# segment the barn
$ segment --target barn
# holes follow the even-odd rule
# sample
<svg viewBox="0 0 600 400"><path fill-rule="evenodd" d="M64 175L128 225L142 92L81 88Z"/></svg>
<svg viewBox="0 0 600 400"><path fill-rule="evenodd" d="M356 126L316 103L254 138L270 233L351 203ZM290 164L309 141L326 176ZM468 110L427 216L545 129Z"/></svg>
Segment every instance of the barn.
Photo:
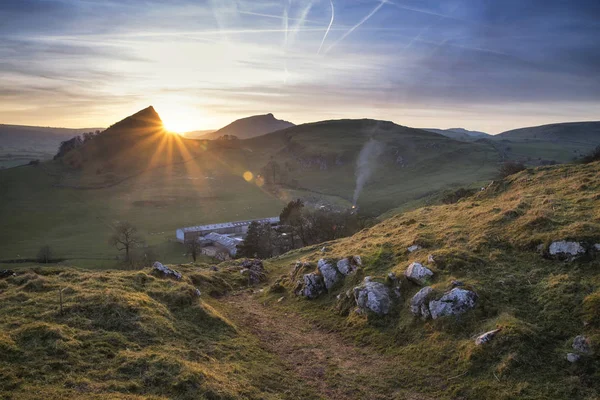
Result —
<svg viewBox="0 0 600 400"><path fill-rule="evenodd" d="M222 235L242 237L246 235L249 226L252 222L256 222L260 224L264 224L268 223L276 227L280 221L279 217L272 217L268 218L248 220L211 224L187 227L181 228L176 230L176 240L182 243L202 237L214 232Z"/></svg>

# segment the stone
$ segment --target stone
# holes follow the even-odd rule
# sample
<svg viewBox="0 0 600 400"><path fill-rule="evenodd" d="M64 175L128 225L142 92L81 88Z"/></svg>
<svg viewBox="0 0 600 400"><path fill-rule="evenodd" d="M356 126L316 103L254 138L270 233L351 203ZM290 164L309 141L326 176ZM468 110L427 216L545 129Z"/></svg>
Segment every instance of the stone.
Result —
<svg viewBox="0 0 600 400"><path fill-rule="evenodd" d="M342 274L346 276L356 271L357 267L361 265L361 260L359 256L354 256L352 257L347 257L342 259L338 261L336 265L338 271Z"/></svg>
<svg viewBox="0 0 600 400"><path fill-rule="evenodd" d="M572 348L579 353L585 354L587 355L592 354L592 350L590 342L588 338L582 335L579 335L574 338Z"/></svg>
<svg viewBox="0 0 600 400"><path fill-rule="evenodd" d="M426 284L428 279L433 276L433 272L429 269L421 264L416 262L412 262L409 266L404 273L407 279L417 284L422 285Z"/></svg>
<svg viewBox="0 0 600 400"><path fill-rule="evenodd" d="M281 303L285 298L285 296L280 297L277 301L279 303Z"/></svg>
<svg viewBox="0 0 600 400"><path fill-rule="evenodd" d="M594 248L596 251L600 251L600 243L596 243L598 244L594 244Z"/></svg>
<svg viewBox="0 0 600 400"><path fill-rule="evenodd" d="M566 358L569 362L574 363L580 360L581 356L577 354L573 353L568 353L566 356Z"/></svg>
<svg viewBox="0 0 600 400"><path fill-rule="evenodd" d="M256 284L266 279L266 275L265 271L264 266L261 260L257 259L245 259L240 265L244 268L240 271L245 274L248 274L248 278L249 284Z"/></svg>
<svg viewBox="0 0 600 400"><path fill-rule="evenodd" d="M457 287L464 286L464 283L461 281L456 280L452 280L451 283L452 288Z"/></svg>
<svg viewBox="0 0 600 400"><path fill-rule="evenodd" d="M552 256L562 259L572 259L578 257L586 252L585 248L578 242L556 241L549 246L548 254Z"/></svg>
<svg viewBox="0 0 600 400"><path fill-rule="evenodd" d="M153 265L153 270L161 273L165 276L170 277L174 277L174 278L179 280L182 278L182 274L178 272L177 271L165 266L161 263L157 261Z"/></svg>
<svg viewBox="0 0 600 400"><path fill-rule="evenodd" d="M433 290L430 286L429 286L423 288L412 297L410 304L410 310L412 314L423 319L427 319L431 317L427 301Z"/></svg>
<svg viewBox="0 0 600 400"><path fill-rule="evenodd" d="M303 276L304 281L304 285L302 291L303 296L309 299L313 299L317 297L326 291L326 289L323 277L321 275L314 273L306 274Z"/></svg>
<svg viewBox="0 0 600 400"><path fill-rule="evenodd" d="M317 267L321 274L323 278L326 289L328 290L335 286L339 282L344 278L344 274L340 273L340 272L334 264L329 261L325 259L319 259Z"/></svg>
<svg viewBox="0 0 600 400"><path fill-rule="evenodd" d="M197 288L195 288L195 293L199 298L201 295L201 291Z"/></svg>
<svg viewBox="0 0 600 400"><path fill-rule="evenodd" d="M444 294L439 300L433 300L429 302L429 310L433 319L435 319L446 316L454 316L462 314L475 307L478 297L475 292L457 287Z"/></svg>
<svg viewBox="0 0 600 400"><path fill-rule="evenodd" d="M479 336L475 339L475 344L479 346L480 345L488 343L502 330L500 329L496 329L489 331Z"/></svg>
<svg viewBox="0 0 600 400"><path fill-rule="evenodd" d="M416 245L413 245L407 248L407 250L411 253L418 250L422 248L421 246L414 244Z"/></svg>
<svg viewBox="0 0 600 400"><path fill-rule="evenodd" d="M323 247L322 247L320 251L323 253L327 252L328 250L329 252L329 248L325 246Z"/></svg>
<svg viewBox="0 0 600 400"><path fill-rule="evenodd" d="M428 263L433 264L435 264L436 263L435 258L433 254L429 254L428 257Z"/></svg>
<svg viewBox="0 0 600 400"><path fill-rule="evenodd" d="M361 312L368 313L373 313L379 315L384 315L389 313L391 303L389 289L381 283L372 281L370 277L366 277L361 286L355 287L353 291L356 304Z"/></svg>

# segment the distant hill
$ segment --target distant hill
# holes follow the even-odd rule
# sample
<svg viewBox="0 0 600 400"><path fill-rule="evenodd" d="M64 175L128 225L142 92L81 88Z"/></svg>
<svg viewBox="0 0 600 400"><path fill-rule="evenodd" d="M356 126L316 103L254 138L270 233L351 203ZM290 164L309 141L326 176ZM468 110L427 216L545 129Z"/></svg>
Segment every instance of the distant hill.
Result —
<svg viewBox="0 0 600 400"><path fill-rule="evenodd" d="M26 164L33 159L38 159L42 160L51 158L56 152L61 142L83 133L101 130L104 128L87 128L75 129L29 126L0 124L0 166L10 167L19 165Z"/></svg>
<svg viewBox="0 0 600 400"><path fill-rule="evenodd" d="M484 138L488 138L493 135L491 135L484 132L476 131L471 131L461 128L440 129L430 128L424 128L422 129L431 132L440 134L453 139L463 141L473 141Z"/></svg>
<svg viewBox="0 0 600 400"><path fill-rule="evenodd" d="M246 139L266 134L291 127L296 126L292 123L287 121L277 119L270 113L263 115L258 115L245 118L239 119L220 129L203 136L202 139L216 139L225 135L230 135L238 137L240 139Z"/></svg>
<svg viewBox="0 0 600 400"><path fill-rule="evenodd" d="M192 139L199 139L216 131L212 129L210 130L198 130L186 132L183 135L184 137Z"/></svg>
<svg viewBox="0 0 600 400"><path fill-rule="evenodd" d="M600 121L593 121L590 122L559 123L539 126L522 128L508 131L499 134L495 136L496 139L519 140L549 141L554 142L577 143L588 144L600 144Z"/></svg>

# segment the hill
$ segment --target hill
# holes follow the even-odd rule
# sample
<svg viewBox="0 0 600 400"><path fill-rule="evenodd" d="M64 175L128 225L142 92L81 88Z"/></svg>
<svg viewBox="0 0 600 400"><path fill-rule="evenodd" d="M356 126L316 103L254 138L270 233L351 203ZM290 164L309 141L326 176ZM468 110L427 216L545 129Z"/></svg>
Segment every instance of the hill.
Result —
<svg viewBox="0 0 600 400"><path fill-rule="evenodd" d="M590 164L539 167L499 180L478 193L448 205L430 206L399 214L351 237L321 245L302 249L265 261L266 281L250 284L246 262L230 261L213 268L201 263L172 266L183 274L182 280L168 279L147 269L136 271L90 271L59 267L19 268L16 275L0 280L0 329L0 395L17 398L111 397L115 398L382 399L595 399L600 395L600 270L600 196L600 162ZM360 256L360 262L344 264L353 268L345 278L337 271L334 284L311 301L298 295L307 274L317 271L318 260L331 265L350 256ZM429 286L428 301L434 301L451 289L473 293L472 302L460 308L449 300L439 305L457 313L430 318L414 317L411 303L416 293ZM586 253L552 256L552 243L564 240L579 244ZM433 273L419 284L403 276L409 264L419 262ZM378 294L368 295L369 303L357 303L367 275ZM385 295L390 302L381 316L367 309L382 304ZM487 342L475 344L476 337L493 330ZM63 289L63 313L59 304L58 289Z"/></svg>
<svg viewBox="0 0 600 400"><path fill-rule="evenodd" d="M43 160L52 158L56 153L61 142L83 133L94 132L103 128L92 128L72 129L29 126L0 124L0 167L10 167L25 164L32 160L37 159Z"/></svg>
<svg viewBox="0 0 600 400"><path fill-rule="evenodd" d="M559 123L532 127L523 128L507 131L499 134L495 136L496 139L505 140L522 140L544 141L581 144L589 144L596 145L600 144L600 121L592 121L590 122Z"/></svg>
<svg viewBox="0 0 600 400"><path fill-rule="evenodd" d="M259 115L239 119L220 129L202 136L202 139L216 139L225 135L235 136L240 139L246 139L285 129L294 126L294 124L287 121L276 119L270 112L269 114Z"/></svg>
<svg viewBox="0 0 600 400"><path fill-rule="evenodd" d="M493 135L478 131L471 131L461 128L440 129L428 128L423 129L430 132L441 134L456 140L465 141L472 141L484 138L488 138Z"/></svg>

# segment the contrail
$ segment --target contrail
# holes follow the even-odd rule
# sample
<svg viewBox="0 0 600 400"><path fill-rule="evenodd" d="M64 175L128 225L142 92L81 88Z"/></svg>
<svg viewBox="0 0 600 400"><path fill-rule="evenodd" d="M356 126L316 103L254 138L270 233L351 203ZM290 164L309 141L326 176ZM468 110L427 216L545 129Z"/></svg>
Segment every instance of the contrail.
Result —
<svg viewBox="0 0 600 400"><path fill-rule="evenodd" d="M321 43L317 54L320 54L321 51L327 36L330 30L334 20L334 5L332 0L330 0L331 10L331 17L330 22L325 33Z"/></svg>
<svg viewBox="0 0 600 400"><path fill-rule="evenodd" d="M307 16L310 11L313 2L312 1L308 3L308 5L302 11L299 18L296 19L296 23L290 34L289 43L291 45L293 45L296 36L298 32L302 29Z"/></svg>
<svg viewBox="0 0 600 400"><path fill-rule="evenodd" d="M342 41L355 30L359 27L374 15L382 6L388 2L388 0L381 0L380 4L376 7L358 23L351 28L339 39L335 42L328 48L327 47L326 53L327 53L340 42Z"/></svg>

